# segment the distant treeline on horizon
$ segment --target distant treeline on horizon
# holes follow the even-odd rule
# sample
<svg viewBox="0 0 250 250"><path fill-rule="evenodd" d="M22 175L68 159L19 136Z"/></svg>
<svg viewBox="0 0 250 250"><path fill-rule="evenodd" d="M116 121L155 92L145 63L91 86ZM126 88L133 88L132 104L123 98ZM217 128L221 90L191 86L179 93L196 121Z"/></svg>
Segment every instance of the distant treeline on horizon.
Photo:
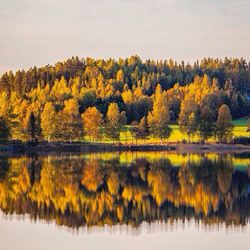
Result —
<svg viewBox="0 0 250 250"><path fill-rule="evenodd" d="M58 138L65 139L76 139L81 137L80 128L84 128L84 132L94 139L98 137L100 127L109 127L109 132L106 133L107 137L117 140L122 126L129 124L141 124L142 130L134 133L140 137L148 129L151 134L161 139L166 138L170 135L171 131L168 127L169 123L179 122L181 131L191 137L197 133L204 140L216 135L219 140L226 141L232 137L231 118L235 119L249 115L250 109L248 98L250 87L250 63L244 59L226 58L224 60L208 58L196 62L192 65L183 62L179 63L172 60L147 60L143 62L137 55L124 59L115 60L94 59L90 58L82 59L75 57L62 62L58 62L54 65L47 65L43 67L34 67L24 71L10 72L3 74L0 80L0 127L7 128L5 136L15 139L43 138L48 139ZM230 127L229 131L221 131L225 134L218 135L219 125ZM219 111L221 107L225 117L221 117L222 124L218 124ZM115 134L109 133L115 130Z"/></svg>

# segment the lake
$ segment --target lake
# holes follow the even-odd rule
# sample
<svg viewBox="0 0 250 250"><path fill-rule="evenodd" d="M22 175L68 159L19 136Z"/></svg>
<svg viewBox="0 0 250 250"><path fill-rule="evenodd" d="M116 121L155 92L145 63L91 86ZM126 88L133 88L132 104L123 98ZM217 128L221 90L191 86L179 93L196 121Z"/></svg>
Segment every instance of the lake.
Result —
<svg viewBox="0 0 250 250"><path fill-rule="evenodd" d="M180 154L164 152L108 152L102 153L51 155L40 156L36 155L28 156L0 156L0 249L26 249L112 249L236 249L249 249L250 241L250 154Z"/></svg>

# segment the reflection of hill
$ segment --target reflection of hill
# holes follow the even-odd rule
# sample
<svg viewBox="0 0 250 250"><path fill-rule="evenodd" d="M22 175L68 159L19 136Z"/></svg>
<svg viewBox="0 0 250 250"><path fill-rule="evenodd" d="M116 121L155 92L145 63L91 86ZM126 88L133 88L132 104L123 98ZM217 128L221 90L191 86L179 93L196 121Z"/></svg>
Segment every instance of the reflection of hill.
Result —
<svg viewBox="0 0 250 250"><path fill-rule="evenodd" d="M0 207L6 213L10 214L14 213L21 214L28 213L32 219L39 219L54 220L59 225L65 225L73 227L100 225L129 224L133 226L139 226L143 221L152 222L157 220L164 221L172 221L178 219L188 219L193 218L207 224L226 223L226 225L245 225L249 217L250 209L250 199L248 195L249 180L247 173L236 171L233 167L232 159L228 157L220 157L212 160L204 157L194 161L190 160L184 162L178 167L173 167L168 159L160 159L151 161L141 158L131 162L127 165L123 163L117 158L112 158L105 160L92 155L88 159L81 157L15 158L1 159L0 176Z"/></svg>

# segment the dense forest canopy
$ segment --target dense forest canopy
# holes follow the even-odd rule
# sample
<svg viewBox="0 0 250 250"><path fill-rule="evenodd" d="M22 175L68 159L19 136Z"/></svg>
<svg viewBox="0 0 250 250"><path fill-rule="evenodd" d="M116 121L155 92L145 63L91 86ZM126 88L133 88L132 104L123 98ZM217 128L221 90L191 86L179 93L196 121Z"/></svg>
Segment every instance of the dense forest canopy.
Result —
<svg viewBox="0 0 250 250"><path fill-rule="evenodd" d="M192 65L183 61L179 64L171 59L167 60L147 60L144 62L137 56L132 56L128 58L116 60L112 59L107 60L90 58L82 59L75 57L62 62L58 62L54 65L48 65L39 68L33 67L26 71L17 71L14 75L11 71L2 75L1 80L1 90L5 90L9 92L13 91L17 91L24 95L39 84L43 87L47 84L53 86L56 80L63 76L68 82L76 77L80 77L80 81L81 87L96 87L93 81L101 81L105 85L111 84L115 90L120 90L126 83L130 89L140 86L146 95L151 95L158 83L162 86L163 90L171 89L177 83L182 86L192 83L196 74L201 77L205 74L209 75L210 80L217 79L220 87L225 88L231 87L243 94L250 88L250 63L243 59L229 58L222 59L205 58L199 62L198 60Z"/></svg>
<svg viewBox="0 0 250 250"><path fill-rule="evenodd" d="M193 132L200 134L205 141L214 131L203 131L213 123L215 125L219 109L223 104L230 108L228 117L237 118L248 115L250 111L247 95L250 89L250 63L243 59L227 58L223 60L218 59L206 58L193 64L178 63L172 60L147 60L143 62L137 55L124 59L115 60L94 59L90 58L82 59L75 57L62 62L38 68L34 67L26 71L9 72L2 75L0 82L0 117L4 119L10 129L10 136L15 139L23 139L40 135L49 139L55 137L66 139L65 130L71 139L73 134L78 137L83 136L79 131L82 120L86 119L83 114L87 111L91 118L89 107L94 107L98 110L92 110L96 116L105 119L111 104L117 115L109 121L109 125L120 130L122 125L129 124L135 121L139 122L147 118L153 134L167 124L178 122L183 132L191 136ZM165 114L163 122L154 128L152 124L159 120L158 112ZM203 127L192 126L200 120L211 120L211 124L202 124ZM169 135L170 130L166 129L163 135L157 135L158 137ZM58 125L57 121L65 121L65 124ZM159 109L160 105L164 105L165 109ZM116 135L110 135L114 140ZM65 132L58 133L57 129ZM115 102L118 107L113 107ZM207 113L212 115L206 117ZM104 124L100 121L99 125Z"/></svg>

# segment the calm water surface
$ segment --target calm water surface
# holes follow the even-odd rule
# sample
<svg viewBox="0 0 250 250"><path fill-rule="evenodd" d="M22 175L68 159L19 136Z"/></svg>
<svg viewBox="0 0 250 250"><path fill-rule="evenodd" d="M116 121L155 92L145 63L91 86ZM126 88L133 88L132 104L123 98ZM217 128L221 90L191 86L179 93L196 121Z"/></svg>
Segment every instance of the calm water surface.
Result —
<svg viewBox="0 0 250 250"><path fill-rule="evenodd" d="M210 154L199 155L195 154L183 155L155 152L139 153L124 152L122 153L104 153L96 154L18 157L0 157L0 249L110 249L240 249L249 249L250 243L250 225L249 221L250 211L250 154L226 154L222 155Z"/></svg>

